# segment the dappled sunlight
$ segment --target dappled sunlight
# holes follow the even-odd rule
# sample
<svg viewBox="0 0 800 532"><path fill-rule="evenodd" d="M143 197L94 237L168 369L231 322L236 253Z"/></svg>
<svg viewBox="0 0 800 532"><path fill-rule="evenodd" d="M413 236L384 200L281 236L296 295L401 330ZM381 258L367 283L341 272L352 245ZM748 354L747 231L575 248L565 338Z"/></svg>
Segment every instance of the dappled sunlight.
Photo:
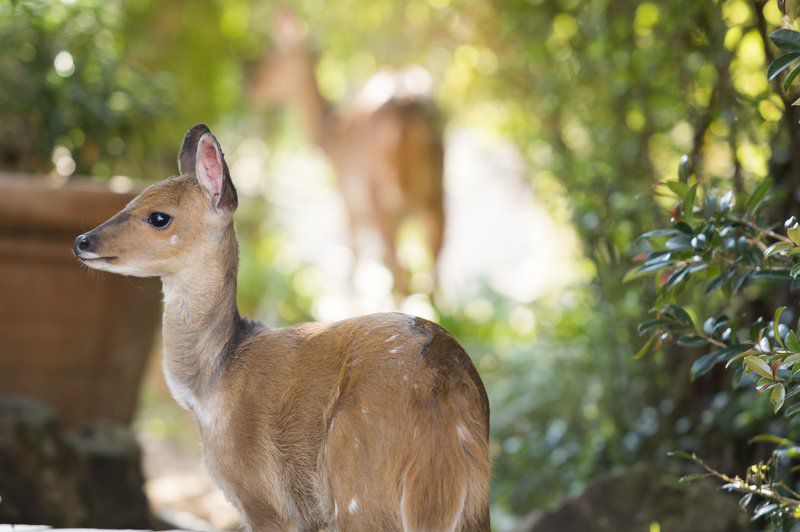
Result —
<svg viewBox="0 0 800 532"><path fill-rule="evenodd" d="M60 0L0 2L0 172L26 173L37 187L69 192L84 175L105 193L131 193L176 172L176 152L187 127L206 122L220 143L238 195L235 218L238 239L237 310L274 328L315 320L330 321L383 311L401 311L438 322L462 344L480 374L490 402L491 507L494 530L525 528L559 504L572 519L581 493L601 494L605 474L637 465L656 493L663 489L669 450L687 450L728 472L756 466L727 487L753 482L743 505L800 519L797 471L789 456L799 450L800 373L796 294L800 286L800 129L800 39L797 2L727 0L502 2L487 0L334 1L294 0L290 9L269 0ZM171 398L156 348L142 386L134 429L142 450L146 492L156 515L185 530L235 529L240 517L205 471L195 417ZM72 268L71 240L103 206L93 201L53 222L62 209L37 192L0 210L4 259L23 275L43 267ZM31 313L43 324L5 332L16 343L65 335L42 354L44 378L24 357L13 363L32 383L63 381L65 391L83 382L73 372L57 373L74 343L79 351L98 330L97 351L110 352L103 342L123 336L100 325L104 306L64 299L78 281ZM149 231L195 229L174 201L136 219ZM80 307L99 319L76 328L47 317L51 309ZM156 315L108 297L106 303L121 315L120 328ZM25 284L12 277L13 295L47 286L57 277L34 273ZM162 241L167 250L190 249L195 232ZM797 501L769 510L766 485ZM667 530L671 521L649 515L633 529ZM235 205L223 175L224 188L210 193L224 210ZM119 396L112 379L85 383L81 395L108 388ZM52 237L53 254L26 256L27 250ZM791 451L767 464L756 462L788 441ZM618 508L599 497L599 505L626 519L627 494ZM147 223L156 214L176 220L170 229ZM126 365L145 364L144 356L119 352ZM14 325L28 294L7 309ZM28 211L47 220L46 226L28 227ZM79 280L97 284L104 278L92 269ZM136 403L133 384L120 402ZM150 293L154 309L159 296L155 282ZM753 446L755 434L771 433ZM9 507L4 491L0 514Z"/></svg>
<svg viewBox="0 0 800 532"><path fill-rule="evenodd" d="M501 137L491 136L476 130L454 131L448 138L447 166L448 214L447 241L442 258L442 288L446 301L463 306L476 296L483 281L499 294L519 303L530 303L538 298L557 293L581 278L577 264L579 253L576 237L570 227L556 224L546 210L549 199L536 197L525 182L525 170L518 152L510 143Z"/></svg>
<svg viewBox="0 0 800 532"><path fill-rule="evenodd" d="M524 305L552 295L584 278L578 263L579 253L576 237L569 227L554 221L546 209L548 198L536 198L525 180L525 170L517 150L501 137L484 133L476 129L456 129L447 136L446 169L446 209L445 244L440 258L441 304L449 308L468 307L487 285L501 297ZM391 275L382 262L382 245L376 234L367 232L359 235L360 257L351 283L349 272L356 255L349 249L344 209L328 166L316 150L306 148L269 154L260 141L249 139L233 149L232 167L234 180L244 194L252 195L251 204L262 200L272 222L268 230L277 231L285 242L275 259L276 267L288 272L310 264L314 272L300 276L298 290L316 296L312 312L317 319L335 320L363 313L395 309ZM401 236L401 254L419 279L425 275L414 264L429 264L418 228L412 225ZM437 315L426 297L416 294L400 306L402 310L427 317ZM262 182L258 182L259 160L268 170ZM515 323L529 322L523 310L517 310ZM259 145L262 155L241 155Z"/></svg>

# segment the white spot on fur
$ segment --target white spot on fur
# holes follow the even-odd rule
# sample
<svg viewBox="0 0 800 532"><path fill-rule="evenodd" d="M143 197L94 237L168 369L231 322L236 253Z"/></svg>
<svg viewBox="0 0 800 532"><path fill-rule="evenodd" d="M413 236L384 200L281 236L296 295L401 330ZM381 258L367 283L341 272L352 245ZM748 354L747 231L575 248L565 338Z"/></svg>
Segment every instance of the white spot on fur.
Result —
<svg viewBox="0 0 800 532"><path fill-rule="evenodd" d="M357 499L353 498L350 502L348 506L348 512L351 514L355 514L358 508L358 503Z"/></svg>
<svg viewBox="0 0 800 532"><path fill-rule="evenodd" d="M394 348L390 350L390 353L395 354L399 352L399 348Z"/></svg>
<svg viewBox="0 0 800 532"><path fill-rule="evenodd" d="M338 506L336 502L334 504L334 517L335 519L338 518Z"/></svg>
<svg viewBox="0 0 800 532"><path fill-rule="evenodd" d="M179 239L178 235L173 235L170 240L171 244L174 246L178 244L179 243Z"/></svg>
<svg viewBox="0 0 800 532"><path fill-rule="evenodd" d="M408 375L404 375L403 378L404 381L408 381L409 380L409 376Z"/></svg>
<svg viewBox="0 0 800 532"><path fill-rule="evenodd" d="M459 439L462 443L466 443L468 435L468 433L466 429L463 425L458 425L456 428L456 432Z"/></svg>
<svg viewBox="0 0 800 532"><path fill-rule="evenodd" d="M384 342L387 343L393 341L397 336L396 334L395 334L391 336Z"/></svg>
<svg viewBox="0 0 800 532"><path fill-rule="evenodd" d="M401 523L404 531L411 530L406 505L406 477L407 473L404 473L403 476L402 489L402 493L400 503Z"/></svg>
<svg viewBox="0 0 800 532"><path fill-rule="evenodd" d="M461 501L458 512L456 513L452 527L450 530L455 531L459 529L459 525L462 517L466 501L466 487L462 491Z"/></svg>

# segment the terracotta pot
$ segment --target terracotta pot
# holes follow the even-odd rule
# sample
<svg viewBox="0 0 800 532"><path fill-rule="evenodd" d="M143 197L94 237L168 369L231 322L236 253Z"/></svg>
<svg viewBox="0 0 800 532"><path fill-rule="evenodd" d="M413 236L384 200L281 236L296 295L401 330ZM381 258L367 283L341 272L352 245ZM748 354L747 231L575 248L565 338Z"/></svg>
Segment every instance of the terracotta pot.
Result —
<svg viewBox="0 0 800 532"><path fill-rule="evenodd" d="M44 179L0 174L0 392L21 394L39 398L55 409L63 426L74 427L84 422L104 419L130 424L136 411L139 387L160 319L160 290L158 280L130 278L89 270L78 263L71 251L75 236L101 223L123 207L135 194L110 191L108 187L89 182L71 181L62 187Z"/></svg>

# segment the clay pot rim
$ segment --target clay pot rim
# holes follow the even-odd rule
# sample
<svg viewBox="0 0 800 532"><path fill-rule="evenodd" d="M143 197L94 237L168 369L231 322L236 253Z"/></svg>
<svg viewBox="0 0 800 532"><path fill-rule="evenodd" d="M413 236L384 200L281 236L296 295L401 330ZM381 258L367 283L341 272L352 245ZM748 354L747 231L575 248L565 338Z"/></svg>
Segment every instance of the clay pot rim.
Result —
<svg viewBox="0 0 800 532"><path fill-rule="evenodd" d="M115 191L106 183L100 183L84 178L71 179L63 183L58 183L44 175L30 174L13 174L0 172L0 232L7 235L37 233L70 233L75 235L93 228L112 216L127 204L138 192L141 187L131 187L135 190L123 192Z"/></svg>

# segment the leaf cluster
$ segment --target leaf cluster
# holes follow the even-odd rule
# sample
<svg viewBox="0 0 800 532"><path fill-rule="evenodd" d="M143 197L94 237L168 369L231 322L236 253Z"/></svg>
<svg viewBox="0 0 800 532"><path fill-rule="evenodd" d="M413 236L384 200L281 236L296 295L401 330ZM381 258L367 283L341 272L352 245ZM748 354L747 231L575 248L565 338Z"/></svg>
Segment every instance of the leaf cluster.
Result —
<svg viewBox="0 0 800 532"><path fill-rule="evenodd" d="M670 452L671 456L691 461L702 468L706 472L687 475L679 479L682 484L694 482L702 478L713 477L723 482L722 489L731 492L742 494L739 504L742 509L752 510L752 521L764 520L769 522L774 532L789 532L794 524L800 516L800 494L788 486L781 466L786 462L800 456L800 445L790 440L769 435L758 435L751 441L778 444L768 460L758 462L747 467L746 471L741 475L730 476L715 469L692 453L678 451Z"/></svg>
<svg viewBox="0 0 800 532"><path fill-rule="evenodd" d="M678 179L659 182L658 193L673 199L670 227L653 230L640 236L641 247L646 250L637 257L640 263L627 274L628 280L654 276L656 298L652 318L639 324L638 333L647 337L636 358L669 344L706 350L692 364L690 374L692 380L702 377L719 365L732 370L734 387L754 389L756 396L768 395L775 413L783 410L786 418L795 418L800 411L800 327L795 309L781 305L768 317L742 311L751 296L764 293L766 284L775 282L782 293L796 294L800 289L800 225L793 215L780 226L769 219L768 211L774 186L772 180L764 179L749 191L720 191L708 186L701 186L691 174L688 156L679 162ZM772 435L761 435L752 441L776 443L780 446L767 462L760 461L750 466L744 475L731 477L713 469L693 454L678 451L673 454L693 461L705 469L706 474L685 476L684 482L704 476L712 476L724 481L723 489L744 494L739 505L753 510L753 520L767 518L774 530L788 530L800 517L800 495L785 483L786 463L800 456L800 447L790 440ZM800 32L782 28L769 37L781 52L768 67L767 77L773 81L784 72L783 90L787 92L800 73ZM711 307L712 311L700 315L700 310Z"/></svg>
<svg viewBox="0 0 800 532"><path fill-rule="evenodd" d="M783 72L787 73L783 85L784 90L788 91L793 82L800 73L800 63L797 62L800 57L800 32L788 28L784 28L773 33L770 37L771 41L776 45L781 52L779 56L775 58L769 66L767 74L769 80L774 80Z"/></svg>
<svg viewBox="0 0 800 532"><path fill-rule="evenodd" d="M673 225L668 228L654 230L641 235L650 251L640 257L643 262L628 273L629 280L654 275L657 295L654 318L641 322L637 331L648 338L636 356L641 359L648 351L673 343L686 347L705 347L710 351L698 358L691 367L691 379L707 374L717 364L737 367L735 382L740 384L745 377L754 384L757 394L769 393L776 412L800 394L800 360L799 325L792 329L786 322L785 306L778 308L769 322L760 317L749 321L744 316L734 317L722 311L697 322L679 302L687 287L700 285L704 299L719 293L726 307L736 307L733 303L750 285L760 283L785 283L792 292L800 288L800 227L793 217L785 222L785 235L761 226L759 213L768 198L773 182L764 179L749 195L740 194L741 208L730 191L719 195L679 179L662 183L678 202L673 211ZM800 404L787 408L787 416L800 412Z"/></svg>

